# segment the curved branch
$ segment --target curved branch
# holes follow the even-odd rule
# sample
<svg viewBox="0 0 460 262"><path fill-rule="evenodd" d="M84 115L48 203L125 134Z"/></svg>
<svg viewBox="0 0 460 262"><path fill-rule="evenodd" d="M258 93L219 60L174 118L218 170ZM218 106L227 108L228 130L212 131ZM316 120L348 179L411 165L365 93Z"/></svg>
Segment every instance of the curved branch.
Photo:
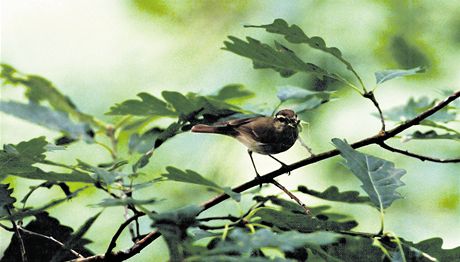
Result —
<svg viewBox="0 0 460 262"><path fill-rule="evenodd" d="M378 134L351 144L354 149L359 148L373 144L380 144L393 137L412 126L419 124L423 120L427 118L446 106L451 102L460 97L460 90L459 90L448 97L431 108L425 111L414 118L388 131L382 131ZM256 179L251 180L232 189L235 192L239 193L259 185L261 183L270 183L274 178L293 170L339 155L339 150L333 149L304 159L271 172ZM158 231L153 231L139 241L129 249L125 251L121 251L111 254L108 256L102 255L98 255L82 259L72 260L76 261L123 261L133 256L138 253L161 235ZM225 194L221 194L201 204L202 212L220 203L229 198L229 196Z"/></svg>
<svg viewBox="0 0 460 262"><path fill-rule="evenodd" d="M460 163L460 158L452 159L442 159L425 156L410 152L406 150L399 149L391 146L383 142L379 144L379 146L389 151L401 154L424 161L429 161L439 163Z"/></svg>

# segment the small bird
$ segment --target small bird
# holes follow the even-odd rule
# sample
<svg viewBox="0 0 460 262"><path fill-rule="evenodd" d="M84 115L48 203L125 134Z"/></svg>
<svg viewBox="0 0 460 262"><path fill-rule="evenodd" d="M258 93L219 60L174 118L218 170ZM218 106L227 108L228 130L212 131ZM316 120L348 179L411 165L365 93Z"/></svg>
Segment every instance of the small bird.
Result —
<svg viewBox="0 0 460 262"><path fill-rule="evenodd" d="M198 124L192 127L191 131L199 133L211 133L227 135L235 138L246 146L257 177L260 177L251 154L254 152L268 156L275 160L283 166L287 165L271 155L281 153L292 147L298 138L299 128L300 121L294 111L289 109L284 109L277 112L274 117L270 117L262 116L249 118L237 119L224 122L220 122L213 125Z"/></svg>

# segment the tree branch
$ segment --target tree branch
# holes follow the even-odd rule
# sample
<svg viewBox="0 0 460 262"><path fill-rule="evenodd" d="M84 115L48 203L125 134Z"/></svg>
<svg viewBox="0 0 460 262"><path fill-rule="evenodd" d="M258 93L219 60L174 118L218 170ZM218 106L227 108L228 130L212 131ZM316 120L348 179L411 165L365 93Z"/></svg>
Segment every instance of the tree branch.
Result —
<svg viewBox="0 0 460 262"><path fill-rule="evenodd" d="M423 120L427 118L446 106L451 102L460 97L460 90L459 90L448 97L431 108L425 111L414 118L388 131L379 132L379 134L366 138L352 144L351 145L354 149L359 148L373 144L379 144L393 137L412 126L419 124ZM287 171L291 171L338 155L340 151L333 149L304 159L271 172L256 179L251 180L232 189L235 192L240 193L253 187L257 186L261 183L270 183L274 178L286 173ZM125 251L121 251L114 253L109 256L103 255L98 255L82 259L78 259L73 261L123 261L133 256L138 253L161 235L158 231L153 231L139 241L129 249ZM201 204L202 212L220 203L229 198L229 196L225 194L221 194Z"/></svg>
<svg viewBox="0 0 460 262"><path fill-rule="evenodd" d="M277 181L273 179L271 182L273 184L283 191L284 192L292 199L296 201L304 210L307 215L311 215L311 210L298 198L291 192L278 182Z"/></svg>
<svg viewBox="0 0 460 262"><path fill-rule="evenodd" d="M379 116L381 123L381 132L385 132L385 127L386 129L383 113L378 102L377 101L373 92L371 90L370 92L364 93L363 96L364 97L372 101L372 102L377 109L379 114Z"/></svg>
<svg viewBox="0 0 460 262"><path fill-rule="evenodd" d="M424 161L428 161L440 163L460 163L460 158L452 159L442 159L425 156L410 152L406 150L399 149L391 146L383 142L379 143L379 146L389 151L401 154Z"/></svg>
<svg viewBox="0 0 460 262"><path fill-rule="evenodd" d="M121 234L124 229L125 228L132 222L142 216L146 214L144 213L138 213L136 214L135 214L120 225L118 229L112 238L110 243L105 254L106 254L106 256L112 252L113 248L115 248L116 244L116 241Z"/></svg>

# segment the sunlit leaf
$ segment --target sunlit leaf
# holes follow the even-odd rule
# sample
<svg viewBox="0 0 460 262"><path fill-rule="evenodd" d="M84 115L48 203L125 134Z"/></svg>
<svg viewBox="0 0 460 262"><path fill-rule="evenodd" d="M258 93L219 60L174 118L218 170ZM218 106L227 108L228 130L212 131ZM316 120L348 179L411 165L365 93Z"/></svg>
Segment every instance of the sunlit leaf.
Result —
<svg viewBox="0 0 460 262"><path fill-rule="evenodd" d="M241 101L242 99L249 98L255 95L254 94L254 93L246 89L243 85L235 84L229 84L231 85L227 85L220 89L216 95L211 97L215 99L223 101L227 101L231 100L232 101L236 100Z"/></svg>
<svg viewBox="0 0 460 262"><path fill-rule="evenodd" d="M163 98L174 108L177 113L185 115L189 114L198 109L194 103L193 103L183 95L181 93L172 91L163 91L162 94Z"/></svg>
<svg viewBox="0 0 460 262"><path fill-rule="evenodd" d="M359 196L359 192L355 191L348 191L340 192L336 186L331 186L322 192L310 189L304 186L298 186L298 190L303 193L311 195L325 200L342 202L351 203L370 203L370 198L363 196Z"/></svg>
<svg viewBox="0 0 460 262"><path fill-rule="evenodd" d="M169 180L200 185L210 187L218 190L224 192L237 201L239 201L241 197L239 193L234 192L228 187L222 187L211 181L205 178L199 174L191 170L187 170L183 171L174 167L166 167L167 173L161 175Z"/></svg>
<svg viewBox="0 0 460 262"><path fill-rule="evenodd" d="M12 101L4 102L6 101L0 101L0 110L6 113L41 126L54 130L63 132L70 136L73 139L83 138L86 142L90 142L94 139L88 135L89 127L87 124L79 123L75 123L69 118L67 114L61 111L55 111L43 106L33 103L25 104Z"/></svg>
<svg viewBox="0 0 460 262"><path fill-rule="evenodd" d="M363 183L361 187L364 189L369 196L373 204L380 210L389 207L393 202L402 196L395 190L399 187L403 186L404 184L400 179L406 172L404 169L395 169L394 163L369 155L359 152L355 150L345 142L339 139L335 138L331 140L340 152L342 157L347 160L346 165L359 180Z"/></svg>
<svg viewBox="0 0 460 262"><path fill-rule="evenodd" d="M252 60L255 69L259 69L270 68L280 73L281 77L287 77L291 76L297 72L303 72L312 73L321 78L324 76L332 76L325 70L311 63L305 63L291 50L290 50L279 43L275 42L276 49L255 39L247 37L247 42L235 37L229 36L230 41L224 41L225 48L224 49L234 53L248 58Z"/></svg>
<svg viewBox="0 0 460 262"><path fill-rule="evenodd" d="M26 97L32 102L37 104L43 101L50 103L51 107L59 111L65 112L74 117L80 122L87 123L100 128L105 128L104 124L94 118L93 116L80 112L70 98L64 95L48 80L42 77L34 75L24 75L20 73L12 67L3 63L1 66L1 72L0 76L6 83L14 85L21 85L26 88Z"/></svg>
<svg viewBox="0 0 460 262"><path fill-rule="evenodd" d="M21 236L25 249L28 261L51 261L54 255L58 253L62 254L60 261L65 261L73 259L77 257L68 250L62 248L62 246L52 241L39 236L29 234L22 232ZM24 228L30 231L38 233L58 240L59 241L64 243L72 238L72 228L61 224L57 219L50 216L46 212L42 212L35 215L36 218L27 224ZM6 249L2 258L2 261L21 261L21 255L19 239L15 233L12 237L10 244ZM84 256L88 256L95 255L84 246L92 242L87 239L80 238L72 244L72 249Z"/></svg>
<svg viewBox="0 0 460 262"><path fill-rule="evenodd" d="M73 192L69 195L64 198L53 200L46 204L42 206L37 208L27 209L24 211L18 211L12 212L12 215L1 218L0 219L1 220L17 220L22 219L29 216L37 215L50 208L60 204L68 200L73 198L86 188L87 187L83 187L83 188L78 189Z"/></svg>
<svg viewBox="0 0 460 262"><path fill-rule="evenodd" d="M70 173L48 172L32 165L42 162L45 158L46 148L48 144L44 137L39 137L14 145L8 144L4 146L3 150L0 150L0 175L12 175L32 179L38 179L52 181L86 182L88 183L95 182L88 174L74 170Z"/></svg>
<svg viewBox="0 0 460 262"><path fill-rule="evenodd" d="M439 134L435 131L434 130L430 130L425 132L418 131L414 131L414 132L409 134L405 134L402 139L405 143L406 142L410 140L417 140L438 139L447 139L460 141L460 134L452 133Z"/></svg>
<svg viewBox="0 0 460 262"><path fill-rule="evenodd" d="M380 84L392 79L407 76L413 75L419 73L425 72L424 68L420 67L419 67L414 68L405 70L401 69L387 70L375 72L376 84Z"/></svg>
<svg viewBox="0 0 460 262"><path fill-rule="evenodd" d="M344 59L341 52L338 48L334 47L327 47L325 42L322 38L318 36L310 37L307 36L300 27L294 24L290 26L288 24L285 20L281 19L275 19L273 23L271 24L255 26L254 25L246 26L247 27L264 28L268 32L283 35L287 41L297 44L303 43L307 44L312 48L320 50L326 53L330 54L335 57L347 66L347 70L354 71L353 67L348 61Z"/></svg>

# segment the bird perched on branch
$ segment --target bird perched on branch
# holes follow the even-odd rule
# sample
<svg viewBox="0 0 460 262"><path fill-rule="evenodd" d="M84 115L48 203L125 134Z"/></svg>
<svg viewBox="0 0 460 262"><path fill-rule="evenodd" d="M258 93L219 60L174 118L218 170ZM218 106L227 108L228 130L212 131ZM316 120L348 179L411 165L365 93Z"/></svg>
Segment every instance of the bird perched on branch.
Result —
<svg viewBox="0 0 460 262"><path fill-rule="evenodd" d="M192 127L191 131L199 133L209 133L220 134L230 136L235 138L246 146L257 177L260 177L251 154L254 152L268 156L275 160L283 166L287 166L284 163L272 156L272 154L282 153L292 147L298 138L300 120L297 117L296 113L289 109L284 109L277 112L274 117L267 117L263 116L257 117L238 119L218 123L211 125L198 124Z"/></svg>

